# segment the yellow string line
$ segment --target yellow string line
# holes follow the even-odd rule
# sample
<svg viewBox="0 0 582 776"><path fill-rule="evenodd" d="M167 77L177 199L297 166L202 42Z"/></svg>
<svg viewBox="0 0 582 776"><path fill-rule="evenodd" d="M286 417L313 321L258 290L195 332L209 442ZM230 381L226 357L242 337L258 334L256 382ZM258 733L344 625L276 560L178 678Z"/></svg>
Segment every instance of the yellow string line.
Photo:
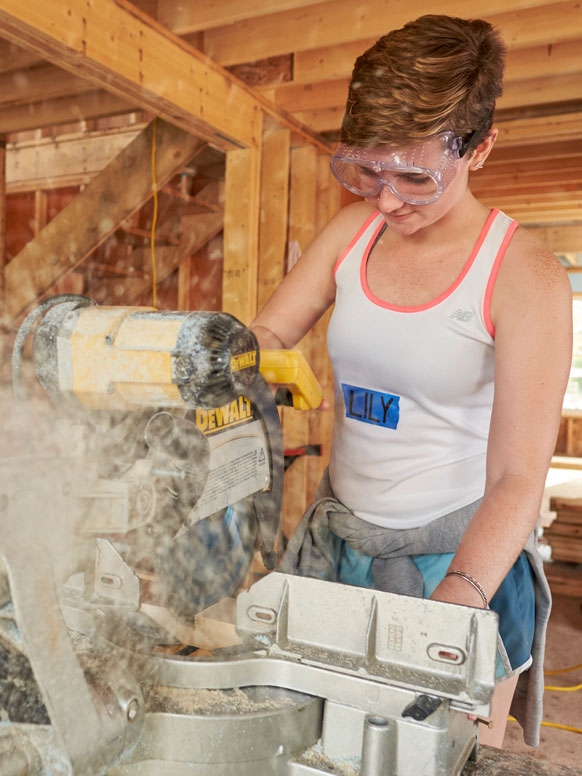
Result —
<svg viewBox="0 0 582 776"><path fill-rule="evenodd" d="M569 692L576 691L582 689L582 684L577 684L579 685L561 687L559 686L545 686L544 689L548 691Z"/></svg>
<svg viewBox="0 0 582 776"><path fill-rule="evenodd" d="M561 687L559 686L545 686L544 689L548 691L569 692L576 691L582 689L582 684L578 684L578 685ZM544 671L544 675L548 676L553 675L557 675L566 673L577 670L582 668L582 664L571 667L549 671Z"/></svg>
<svg viewBox="0 0 582 776"><path fill-rule="evenodd" d="M157 223L158 211L158 200L156 170L156 153L157 117L153 120L152 137L151 166L153 201L153 209L150 240L151 246L152 291L152 295L153 307L157 308L157 272L155 250L155 232Z"/></svg>
<svg viewBox="0 0 582 776"><path fill-rule="evenodd" d="M548 676L551 675L556 675L565 673L577 670L582 668L582 664L578 664L578 665L562 669L552 670L548 671L544 671L544 674Z"/></svg>
<svg viewBox="0 0 582 776"><path fill-rule="evenodd" d="M545 726L564 730L575 733L582 734L582 729L560 724L561 723L555 723L544 721L542 721L541 725Z"/></svg>
<svg viewBox="0 0 582 776"><path fill-rule="evenodd" d="M582 734L582 729L557 723L550 722L546 721L542 721L541 724L543 726L555 728L564 730L575 733ZM517 722L516 718L512 716L508 716L508 721L513 722Z"/></svg>

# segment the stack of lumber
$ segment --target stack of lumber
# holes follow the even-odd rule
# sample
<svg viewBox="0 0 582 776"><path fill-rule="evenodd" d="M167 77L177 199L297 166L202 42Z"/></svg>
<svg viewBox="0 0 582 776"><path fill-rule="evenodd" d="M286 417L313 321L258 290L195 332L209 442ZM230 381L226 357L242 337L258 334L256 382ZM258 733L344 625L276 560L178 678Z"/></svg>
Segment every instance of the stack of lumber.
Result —
<svg viewBox="0 0 582 776"><path fill-rule="evenodd" d="M550 510L556 513L556 517L550 525L544 528L544 540L551 546L553 563L546 565L546 573L553 592L577 596L582 596L582 499L577 499L558 497L551 497L550 502Z"/></svg>

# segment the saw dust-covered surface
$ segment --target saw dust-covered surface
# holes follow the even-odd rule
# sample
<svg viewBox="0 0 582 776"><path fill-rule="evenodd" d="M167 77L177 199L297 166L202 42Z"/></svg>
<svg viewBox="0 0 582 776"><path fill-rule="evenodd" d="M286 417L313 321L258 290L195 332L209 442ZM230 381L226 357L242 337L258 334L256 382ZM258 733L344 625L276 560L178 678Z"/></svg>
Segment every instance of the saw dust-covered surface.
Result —
<svg viewBox="0 0 582 776"><path fill-rule="evenodd" d="M332 761L322 753L321 746L317 744L305 751L296 761L301 764L318 769L323 773L333 776L360 776L360 758L353 758L349 760Z"/></svg>
<svg viewBox="0 0 582 776"><path fill-rule="evenodd" d="M300 696L287 691L278 691L273 688L251 687L220 690L209 689L176 688L161 686L155 686L147 690L145 694L146 707L149 712L198 715L227 715L271 712L295 706Z"/></svg>

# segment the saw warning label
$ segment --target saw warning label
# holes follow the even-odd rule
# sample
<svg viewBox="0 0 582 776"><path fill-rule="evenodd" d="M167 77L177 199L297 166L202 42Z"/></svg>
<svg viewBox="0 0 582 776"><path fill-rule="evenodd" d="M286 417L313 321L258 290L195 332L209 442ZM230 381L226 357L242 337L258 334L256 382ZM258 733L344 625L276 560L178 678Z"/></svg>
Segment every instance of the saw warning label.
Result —
<svg viewBox="0 0 582 776"><path fill-rule="evenodd" d="M204 490L194 509L190 514L190 521L194 522L233 504L249 495L268 488L270 484L270 468L266 449L267 441L262 432L261 422L256 421L240 429L230 429L219 435L210 435L209 440L211 447L209 470Z"/></svg>
<svg viewBox="0 0 582 776"><path fill-rule="evenodd" d="M195 421L197 426L203 433L207 434L234 426L251 419L253 415L251 404L248 398L241 396L231 402L220 407L207 410L205 409L196 409Z"/></svg>

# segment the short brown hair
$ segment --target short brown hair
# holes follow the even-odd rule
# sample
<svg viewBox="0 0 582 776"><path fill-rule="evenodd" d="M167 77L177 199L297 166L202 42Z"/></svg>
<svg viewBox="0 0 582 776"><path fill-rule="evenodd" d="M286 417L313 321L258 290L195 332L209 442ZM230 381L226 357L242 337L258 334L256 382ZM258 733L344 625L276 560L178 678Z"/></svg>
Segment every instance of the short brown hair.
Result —
<svg viewBox="0 0 582 776"><path fill-rule="evenodd" d="M384 36L355 61L341 133L342 142L360 146L399 145L449 129L462 136L478 131L471 145L475 145L483 139L491 127L496 99L501 95L506 48L498 32L487 22L481 19L469 20L443 15L430 14L421 17Z"/></svg>

